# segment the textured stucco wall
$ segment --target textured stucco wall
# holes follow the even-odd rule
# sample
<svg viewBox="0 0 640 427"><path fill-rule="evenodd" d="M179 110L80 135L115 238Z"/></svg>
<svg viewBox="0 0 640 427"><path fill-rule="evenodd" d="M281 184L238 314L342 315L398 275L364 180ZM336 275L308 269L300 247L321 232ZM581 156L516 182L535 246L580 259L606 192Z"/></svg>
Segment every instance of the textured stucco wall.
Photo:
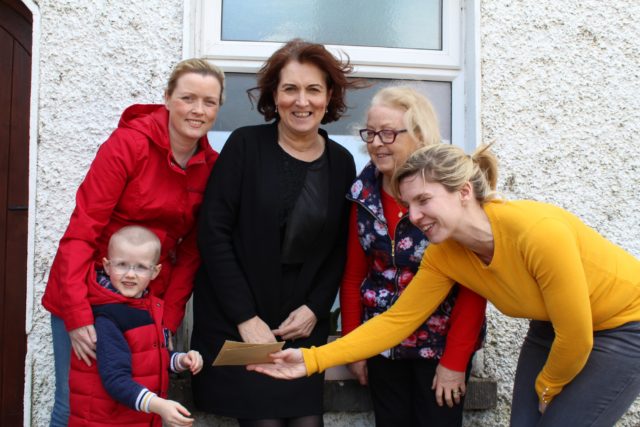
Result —
<svg viewBox="0 0 640 427"><path fill-rule="evenodd" d="M501 163L500 187L508 198L529 198L558 204L577 214L589 224L636 256L640 256L640 201L637 196L640 182L640 12L640 3L635 0L604 2L597 0L540 1L536 0L487 0L481 2L481 118L483 143L493 142ZM508 426L509 403L518 348L526 331L526 322L506 318L492 309L490 333L485 354L485 373L499 381L499 407L495 412L467 415L466 426ZM640 426L640 400L618 425L623 426Z"/></svg>
<svg viewBox="0 0 640 427"><path fill-rule="evenodd" d="M495 142L502 168L501 186L509 198L530 198L553 202L568 208L635 255L640 257L640 203L636 195L640 177L639 135L640 124L640 6L636 0L620 0L612 2L568 0L564 2L540 1L485 0L481 2L482 124L483 142ZM32 371L32 426L46 426L52 401L53 372L48 315L39 304L56 247L71 213L75 191L97 149L113 129L123 108L133 102L161 102L162 88L171 65L180 59L182 50L183 2L176 0L149 0L142 2L91 0L37 0L41 16L40 69L37 184L33 328L29 333L28 369ZM465 414L465 426L506 426L517 350L525 331L525 321L509 319L490 310L490 331L484 356L485 375L499 380L499 407L494 411ZM327 425L371 425L371 417L332 414L327 416ZM640 425L640 405L636 404L620 426ZM200 425L211 425L212 418L198 420ZM234 425L223 420L219 425Z"/></svg>
<svg viewBox="0 0 640 427"><path fill-rule="evenodd" d="M106 139L116 125L121 111L130 103L161 103L164 84L173 64L182 58L183 2L179 0L111 1L97 0L42 0L37 2L41 19L41 37L33 42L40 44L40 71L37 176L33 329L29 332L27 369L32 371L32 426L47 426L52 402L54 382L49 316L39 304L58 241L63 233L74 205L75 190L85 174L98 146Z"/></svg>

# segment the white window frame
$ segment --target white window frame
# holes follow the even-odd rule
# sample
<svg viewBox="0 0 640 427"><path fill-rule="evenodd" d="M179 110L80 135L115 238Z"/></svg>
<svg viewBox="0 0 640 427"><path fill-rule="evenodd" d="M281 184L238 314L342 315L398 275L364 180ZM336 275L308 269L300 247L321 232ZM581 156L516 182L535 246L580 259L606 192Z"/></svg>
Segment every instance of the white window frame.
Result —
<svg viewBox="0 0 640 427"><path fill-rule="evenodd" d="M471 151L480 141L479 109L479 6L475 0L443 0L442 35L442 47L441 51L356 46L326 45L334 54L347 53L354 68L354 76L373 78L428 80L452 82L452 143ZM256 73L263 63L283 43L265 42L242 42L221 40L222 13L222 0L185 0L184 57L204 57L210 59L228 72Z"/></svg>

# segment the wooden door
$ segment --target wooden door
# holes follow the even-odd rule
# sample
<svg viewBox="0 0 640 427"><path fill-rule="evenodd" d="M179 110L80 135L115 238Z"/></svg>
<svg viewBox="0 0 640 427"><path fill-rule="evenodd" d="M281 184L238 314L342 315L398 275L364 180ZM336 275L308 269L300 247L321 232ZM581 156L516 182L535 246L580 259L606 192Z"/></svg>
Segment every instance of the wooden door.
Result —
<svg viewBox="0 0 640 427"><path fill-rule="evenodd" d="M32 14L19 0L0 0L0 236L0 426L18 426L23 424L24 365L26 350L25 320L26 316L26 277L28 210L28 156L29 140L32 28Z"/></svg>

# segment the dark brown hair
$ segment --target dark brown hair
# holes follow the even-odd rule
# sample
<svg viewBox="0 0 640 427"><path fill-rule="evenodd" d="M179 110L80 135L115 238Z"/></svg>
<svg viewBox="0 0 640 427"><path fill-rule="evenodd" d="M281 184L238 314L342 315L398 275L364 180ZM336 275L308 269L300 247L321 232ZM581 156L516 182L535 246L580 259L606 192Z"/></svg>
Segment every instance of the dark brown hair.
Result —
<svg viewBox="0 0 640 427"><path fill-rule="evenodd" d="M320 123L325 124L338 120L346 110L345 97L347 89L364 87L366 83L361 79L347 79L347 75L353 71L353 67L350 65L348 55L344 62L334 56L321 44L307 42L297 38L288 42L269 57L257 74L257 86L246 91L252 102L257 102L257 110L269 121L278 117L275 106L274 94L280 81L281 70L291 61L296 61L302 64L313 64L323 72L326 81L327 89L333 91L327 107L327 112ZM259 92L257 97L255 91Z"/></svg>

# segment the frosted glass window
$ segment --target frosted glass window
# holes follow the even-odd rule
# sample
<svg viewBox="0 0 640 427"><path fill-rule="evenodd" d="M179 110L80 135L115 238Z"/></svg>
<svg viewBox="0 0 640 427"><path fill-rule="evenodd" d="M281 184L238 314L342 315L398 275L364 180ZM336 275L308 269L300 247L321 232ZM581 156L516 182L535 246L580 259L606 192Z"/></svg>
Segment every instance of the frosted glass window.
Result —
<svg viewBox="0 0 640 427"><path fill-rule="evenodd" d="M442 50L442 0L436 0L237 0L222 0L222 30L221 39L225 41L269 42L285 42L295 37L323 44L430 50Z"/></svg>
<svg viewBox="0 0 640 427"><path fill-rule="evenodd" d="M372 86L364 89L347 91L347 104L349 108L345 116L336 122L320 126L329 133L330 137L346 147L353 155L356 161L356 166L358 171L369 161L369 157L363 148L364 144L357 134L357 129L361 128L366 121L365 115L374 93L386 86L401 85L413 87L428 97L432 103L438 115L441 134L444 140L451 141L451 95L451 82L407 80L368 79ZM209 139L213 147L219 151L222 147L229 133L239 127L249 125L266 123L263 116L252 108L246 93L247 89L256 86L255 74L226 73L225 89L226 97L225 102L218 115L213 131L209 133Z"/></svg>

